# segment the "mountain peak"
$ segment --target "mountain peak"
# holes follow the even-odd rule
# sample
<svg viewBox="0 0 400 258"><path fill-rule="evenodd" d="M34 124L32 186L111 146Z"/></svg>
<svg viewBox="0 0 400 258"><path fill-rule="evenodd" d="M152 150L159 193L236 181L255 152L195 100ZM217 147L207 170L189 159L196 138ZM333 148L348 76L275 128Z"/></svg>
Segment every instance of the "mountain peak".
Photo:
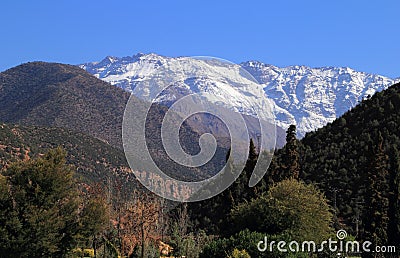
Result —
<svg viewBox="0 0 400 258"><path fill-rule="evenodd" d="M116 57L110 56L105 57L102 61L101 61L97 64L102 65L108 65L118 61L119 59Z"/></svg>
<svg viewBox="0 0 400 258"><path fill-rule="evenodd" d="M250 96L254 96L253 103L249 103L249 107L255 104L258 99L267 97L272 100L276 111L276 118L278 126L286 128L291 124L297 124L298 136L304 136L306 132L312 131L325 125L355 106L365 97L387 88L397 81L384 76L360 72L348 67L327 67L313 68L302 65L295 65L284 67L279 67L254 60L235 65L231 65L230 69L245 68L259 83L260 92L252 86L245 90L250 92L241 92L245 89L240 89L241 93ZM150 78L152 74L156 73L158 68L165 64L176 63L183 58L166 57L152 53L148 54L136 54L131 60L118 61L109 66L89 63L80 66L97 77L112 84L129 91L133 91L137 83ZM202 91L207 89L209 98L215 98L212 94L222 95L221 102L239 112L249 115L249 109L243 101L233 102L235 98L232 94L240 88L229 82L226 87L214 91L209 87L198 87L202 80L190 80L193 85L187 86L189 90L198 90ZM214 85L222 77L226 81L234 82L235 78L230 78L229 68L223 72L215 73L205 68L210 73L208 77L217 80L213 82L209 81L207 85ZM163 96L160 101L174 99L177 92L170 91L169 96ZM194 63L185 65L199 65Z"/></svg>

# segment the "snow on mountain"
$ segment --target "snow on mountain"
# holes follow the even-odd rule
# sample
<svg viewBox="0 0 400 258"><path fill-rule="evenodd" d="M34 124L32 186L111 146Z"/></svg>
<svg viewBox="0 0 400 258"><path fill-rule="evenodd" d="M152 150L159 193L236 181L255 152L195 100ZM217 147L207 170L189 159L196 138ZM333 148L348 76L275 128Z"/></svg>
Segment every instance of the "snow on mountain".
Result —
<svg viewBox="0 0 400 258"><path fill-rule="evenodd" d="M312 131L325 125L352 108L363 99L385 89L394 84L397 81L380 75L369 74L364 72L359 72L347 67L332 67L312 68L304 66L292 66L281 68L255 61L250 61L240 64L250 73L263 85L264 90L268 97L272 98L279 107L289 112L295 119L300 135L304 135L307 131Z"/></svg>
<svg viewBox="0 0 400 258"><path fill-rule="evenodd" d="M259 115L266 120L271 117L267 115L273 108L274 103L267 98L261 85L244 70L240 65L223 62L217 59L197 59L185 57L172 58L151 54L144 55L139 54L132 57L117 58L113 57L107 57L99 63L90 63L79 66L97 77L110 83L126 90L145 100L158 102L169 106L176 100L188 94L199 94L211 103L216 104L246 115L255 116ZM158 94L164 86L164 82L159 85L156 83L148 87L136 87L146 81L152 80L154 75L160 73L165 74L165 79L169 78L168 81L173 87L169 87Z"/></svg>
<svg viewBox="0 0 400 258"><path fill-rule="evenodd" d="M325 125L356 105L362 99L386 88L395 83L395 80L383 76L354 71L348 67L340 68L333 67L313 68L302 66L292 66L281 68L255 61L246 62L239 65L217 65L201 60L182 57L173 58L161 56L156 54L138 54L131 57L107 57L100 62L87 63L79 66L97 77L132 93L138 84L149 79L153 74L157 73L159 68L168 69L168 73L176 73L176 82L159 96L152 96L157 89L143 89L135 94L147 100L155 100L160 103L169 105L184 95L192 93L200 93L210 101L215 104L221 105L243 114L254 116L258 113L268 112L265 108L266 98L272 100L277 125L285 129L291 124L297 124L298 136L304 136L306 132L312 131ZM243 74L241 67L248 71L260 83L255 83Z"/></svg>

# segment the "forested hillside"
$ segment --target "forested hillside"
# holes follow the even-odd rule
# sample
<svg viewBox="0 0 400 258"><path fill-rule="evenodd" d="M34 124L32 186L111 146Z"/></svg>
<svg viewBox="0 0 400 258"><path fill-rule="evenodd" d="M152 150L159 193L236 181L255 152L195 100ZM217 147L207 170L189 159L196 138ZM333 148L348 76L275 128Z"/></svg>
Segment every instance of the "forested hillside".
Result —
<svg viewBox="0 0 400 258"><path fill-rule="evenodd" d="M257 255L254 245L264 234L269 236L274 240L312 239L323 238L323 234L331 234L340 229L344 229L356 239L361 241L370 240L376 245L390 244L399 247L400 231L400 157L399 153L400 143L400 84L396 84L384 91L376 94L328 125L314 132L308 134L300 141L295 138L297 128L293 125L287 130L286 145L281 149L276 151L265 178L254 188L249 188L247 184L257 155L253 145L250 149L250 158L246 165L246 169L234 184L224 192L214 198L190 205L193 227L206 229L210 233L225 237L210 243L206 248L204 257L233 252L239 246L253 255ZM262 257L287 257L280 254L257 254ZM321 225L312 230L313 234L308 235L308 230L316 225Z"/></svg>
<svg viewBox="0 0 400 258"><path fill-rule="evenodd" d="M28 160L39 157L52 148L61 147L67 151L67 162L75 167L77 176L81 176L84 181L100 181L105 179L111 175L125 174L130 172L130 170L122 150L111 146L97 139L84 134L61 128L52 128L15 125L0 123L0 170L8 166L9 163L20 160Z"/></svg>
<svg viewBox="0 0 400 258"><path fill-rule="evenodd" d="M312 133L307 134L301 142L300 154L301 160L301 177L307 182L312 182L325 192L337 214L338 223L350 229L354 235L362 236L362 232L369 207L366 200L369 194L374 190L368 181L371 173L380 173L374 170L373 164L380 155L384 155L383 159L379 160L380 164L387 172L383 179L381 193L384 198L396 198L398 203L399 196L393 196L398 189L394 184L400 173L398 148L400 148L400 84L395 84L390 88L367 99L332 123Z"/></svg>

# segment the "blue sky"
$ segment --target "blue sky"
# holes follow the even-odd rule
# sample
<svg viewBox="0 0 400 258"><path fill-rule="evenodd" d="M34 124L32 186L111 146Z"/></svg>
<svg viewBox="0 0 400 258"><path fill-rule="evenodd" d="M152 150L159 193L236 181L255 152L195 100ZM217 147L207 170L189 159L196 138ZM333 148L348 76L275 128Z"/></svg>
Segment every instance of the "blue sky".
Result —
<svg viewBox="0 0 400 258"><path fill-rule="evenodd" d="M215 56L238 63L249 60L257 60L278 66L299 65L306 65L314 67L329 66L349 66L357 70L380 74L392 77L400 77L399 61L400 57L400 19L396 18L400 9L400 0L378 1L339 0L323 1L291 1L287 0L265 1L207 1L138 1L134 0L120 1L34 1L2 0L0 4L1 13L0 18L1 26L0 71L28 61L50 61L74 64L103 59L106 55L119 56L127 56L140 52L147 53L152 52L168 56L183 56L198 55Z"/></svg>

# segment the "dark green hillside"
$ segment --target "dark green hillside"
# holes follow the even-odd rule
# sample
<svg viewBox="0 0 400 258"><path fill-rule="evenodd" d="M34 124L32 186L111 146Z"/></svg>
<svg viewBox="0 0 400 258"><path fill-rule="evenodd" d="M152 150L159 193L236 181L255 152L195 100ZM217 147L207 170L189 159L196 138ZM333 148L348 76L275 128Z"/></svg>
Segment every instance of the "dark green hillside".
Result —
<svg viewBox="0 0 400 258"><path fill-rule="evenodd" d="M362 232L366 217L366 199L370 193L374 191L368 183L370 177L369 172L374 169L372 166L379 155L388 155L388 160L380 163L388 172L384 182L378 182L386 187L378 193L387 199L393 197L393 178L400 173L395 165L399 158L395 153L395 148L400 149L400 84L396 84L384 91L376 94L371 98L363 101L357 106L332 123L314 132L308 134L301 142L301 177L307 182L313 182L323 189L326 195L331 201L331 205L337 207L338 224L343 223L351 229L353 234L357 235L357 226L359 237ZM377 153L381 136L383 154Z"/></svg>
<svg viewBox="0 0 400 258"><path fill-rule="evenodd" d="M309 133L300 141L295 138L296 129L293 124L287 131L287 145L276 152L266 175L255 188L248 188L248 177L253 169L257 155L253 144L253 159L248 160L244 173L224 192L213 198L189 205L189 209L194 229L201 228L218 237L204 248L204 257L221 257L237 248L252 252L259 240L266 235L275 241L299 239L303 238L309 240L320 235L322 239L327 239L326 235L334 235L339 229L343 229L358 240L369 241L375 246L396 246L397 253L390 256L368 256L365 252L362 257L398 257L400 242L400 84L396 84L384 91L376 94L371 98L363 101L357 106L333 122L315 132ZM290 257L309 257L309 254L295 256L265 253L255 257ZM274 190L279 189L278 200L274 195ZM296 204L292 203L299 197L304 198ZM316 190L310 191L297 187L304 187ZM274 214L275 209L280 212ZM300 228L296 234L296 227ZM316 233L323 228L320 234Z"/></svg>
<svg viewBox="0 0 400 258"><path fill-rule="evenodd" d="M0 170L13 161L31 159L39 156L45 153L50 149L60 146L67 150L67 159L70 164L74 165L78 174L88 181L104 179L107 175L114 175L129 172L129 168L126 162L123 151L92 137L66 129L58 128L30 127L6 124L0 124Z"/></svg>

